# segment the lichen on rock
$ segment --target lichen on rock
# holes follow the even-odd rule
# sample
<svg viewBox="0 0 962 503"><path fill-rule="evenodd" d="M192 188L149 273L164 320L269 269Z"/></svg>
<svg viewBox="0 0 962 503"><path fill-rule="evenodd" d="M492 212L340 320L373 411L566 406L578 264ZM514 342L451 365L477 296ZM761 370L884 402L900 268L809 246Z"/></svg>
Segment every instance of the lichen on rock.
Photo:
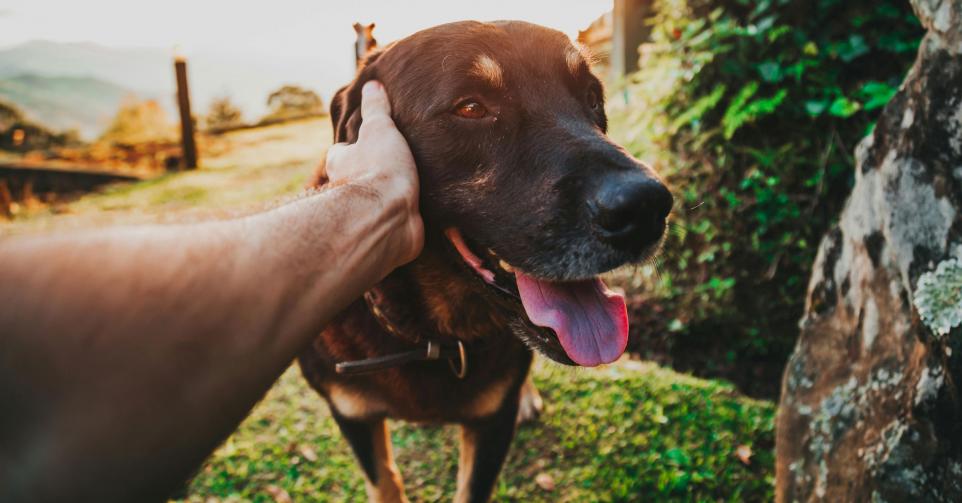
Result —
<svg viewBox="0 0 962 503"><path fill-rule="evenodd" d="M936 337L962 325L962 0L917 0L912 3L929 32L921 45L917 61L896 96L885 109L872 135L859 144L856 154L856 182L837 226L822 240L813 270L800 337L785 372L777 425L777 501L962 501L962 403L953 383L962 382L962 337Z"/></svg>
<svg viewBox="0 0 962 503"><path fill-rule="evenodd" d="M918 281L913 300L914 304L926 326L935 333L941 336L948 335L951 330L962 325L962 261L957 257L940 262L935 270L923 274Z"/></svg>

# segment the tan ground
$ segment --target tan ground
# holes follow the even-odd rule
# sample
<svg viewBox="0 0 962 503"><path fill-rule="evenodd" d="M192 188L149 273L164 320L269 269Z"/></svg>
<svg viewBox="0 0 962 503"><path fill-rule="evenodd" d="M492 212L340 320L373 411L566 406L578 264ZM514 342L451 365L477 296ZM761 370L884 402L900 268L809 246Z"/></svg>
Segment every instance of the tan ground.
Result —
<svg viewBox="0 0 962 503"><path fill-rule="evenodd" d="M58 208L55 212L47 208L26 212L10 222L0 221L0 235L39 232L91 227L122 223L167 222L182 222L210 218L223 218L245 214L277 204L302 192L305 180L320 160L330 142L330 127L328 119L315 119L257 129L237 131L212 140L202 156L200 170L168 174L146 182L115 185Z"/></svg>

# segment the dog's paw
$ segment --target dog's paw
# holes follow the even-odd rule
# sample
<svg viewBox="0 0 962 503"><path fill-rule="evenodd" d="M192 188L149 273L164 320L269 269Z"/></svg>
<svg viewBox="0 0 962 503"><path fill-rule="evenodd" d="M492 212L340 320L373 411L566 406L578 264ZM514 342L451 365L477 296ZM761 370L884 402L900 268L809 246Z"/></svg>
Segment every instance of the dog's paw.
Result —
<svg viewBox="0 0 962 503"><path fill-rule="evenodd" d="M543 411L544 406L542 397L535 386L530 377L528 377L523 386L521 392L517 418L517 424L523 424L537 421Z"/></svg>

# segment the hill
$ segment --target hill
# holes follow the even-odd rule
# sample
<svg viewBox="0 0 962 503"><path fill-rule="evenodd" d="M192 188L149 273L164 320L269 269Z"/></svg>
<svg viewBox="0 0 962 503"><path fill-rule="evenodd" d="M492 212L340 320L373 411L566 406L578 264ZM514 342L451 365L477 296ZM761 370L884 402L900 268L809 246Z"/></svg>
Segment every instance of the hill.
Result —
<svg viewBox="0 0 962 503"><path fill-rule="evenodd" d="M66 43L42 41L33 41L0 50L0 79L25 74L48 76L87 77L107 82L148 95L159 95L170 91L172 84L169 52L155 49L122 49L110 48L90 43Z"/></svg>
<svg viewBox="0 0 962 503"><path fill-rule="evenodd" d="M143 98L157 99L171 118L176 117L172 50L149 48L117 48L88 43L32 41L0 50L0 79L9 79L24 75L51 77L87 78L128 90ZM286 55L260 56L201 52L189 55L188 66L194 115L204 115L213 99L226 95L243 110L247 119L255 120L267 111L266 102L269 94L284 85L293 84L312 89L335 89L350 79L351 73L341 75L324 68L319 55L318 60L305 60ZM31 98L30 106L48 111L61 105L55 97L38 91ZM84 131L97 129L97 124L84 124ZM14 101L15 105L28 109L28 104Z"/></svg>
<svg viewBox="0 0 962 503"><path fill-rule="evenodd" d="M126 96L134 94L131 90L113 83L89 77L51 77L32 74L23 74L6 78L0 78L0 100L14 104L32 120L57 130L77 129L84 138L92 138L99 134L116 112L119 105Z"/></svg>

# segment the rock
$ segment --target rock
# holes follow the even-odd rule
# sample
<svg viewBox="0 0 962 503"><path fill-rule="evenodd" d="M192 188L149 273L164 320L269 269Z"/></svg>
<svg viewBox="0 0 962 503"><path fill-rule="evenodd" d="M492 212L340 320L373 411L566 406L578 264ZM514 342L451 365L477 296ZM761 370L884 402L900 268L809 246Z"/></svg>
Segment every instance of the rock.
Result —
<svg viewBox="0 0 962 503"><path fill-rule="evenodd" d="M735 451L735 455L738 460L742 463L747 466L751 466L751 457L753 456L753 452L750 446L742 444L738 446Z"/></svg>
<svg viewBox="0 0 962 503"><path fill-rule="evenodd" d="M555 482L552 476L546 472L542 472L536 475L535 481L538 486L543 490L549 492L554 491L555 487Z"/></svg>
<svg viewBox="0 0 962 503"><path fill-rule="evenodd" d="M824 237L812 273L800 338L785 371L777 425L776 499L781 502L827 501L918 502L962 500L962 404L954 383L962 381L962 329L956 327L942 337L925 327L912 302L919 277L937 268L940 263L962 255L962 0L913 0L914 8L928 31L916 62L896 96L886 108L874 132L858 146L856 182L838 225Z"/></svg>
<svg viewBox="0 0 962 503"><path fill-rule="evenodd" d="M270 494L275 503L293 503L292 499L288 492L282 488L274 485L270 485L266 487L266 491Z"/></svg>

